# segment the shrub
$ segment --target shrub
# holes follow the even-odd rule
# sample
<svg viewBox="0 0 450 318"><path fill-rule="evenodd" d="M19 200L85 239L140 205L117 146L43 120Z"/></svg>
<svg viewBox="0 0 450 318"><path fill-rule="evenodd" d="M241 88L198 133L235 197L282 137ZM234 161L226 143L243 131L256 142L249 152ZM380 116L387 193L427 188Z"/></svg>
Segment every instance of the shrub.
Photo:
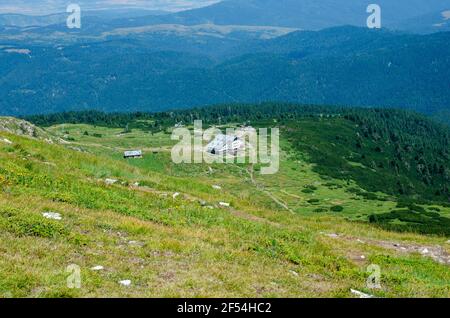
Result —
<svg viewBox="0 0 450 318"><path fill-rule="evenodd" d="M55 222L25 211L19 211L15 209L5 208L0 209L0 229L4 230L19 236L34 236L48 238L53 238L62 235L66 235L68 233L64 226Z"/></svg>
<svg viewBox="0 0 450 318"><path fill-rule="evenodd" d="M428 212L422 213L407 209L399 209L386 213L369 216L369 222L375 224L384 229L393 231L410 232L425 234L433 234L449 236L450 234L450 218L442 217L438 212Z"/></svg>
<svg viewBox="0 0 450 318"><path fill-rule="evenodd" d="M337 206L332 206L330 209L331 211L336 212L341 212L345 209L341 206L339 205L335 205Z"/></svg>
<svg viewBox="0 0 450 318"><path fill-rule="evenodd" d="M419 212L426 212L425 208L422 207L413 203L407 202L398 202L397 207L398 208L406 208L412 211Z"/></svg>

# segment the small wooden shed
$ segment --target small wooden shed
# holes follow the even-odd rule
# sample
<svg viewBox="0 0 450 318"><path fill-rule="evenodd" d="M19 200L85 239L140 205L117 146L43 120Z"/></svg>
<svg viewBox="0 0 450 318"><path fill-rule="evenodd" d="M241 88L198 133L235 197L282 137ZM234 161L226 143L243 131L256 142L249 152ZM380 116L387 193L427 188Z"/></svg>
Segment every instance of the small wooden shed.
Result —
<svg viewBox="0 0 450 318"><path fill-rule="evenodd" d="M142 150L133 150L129 151L125 151L124 154L124 159L137 158L142 158L143 156Z"/></svg>

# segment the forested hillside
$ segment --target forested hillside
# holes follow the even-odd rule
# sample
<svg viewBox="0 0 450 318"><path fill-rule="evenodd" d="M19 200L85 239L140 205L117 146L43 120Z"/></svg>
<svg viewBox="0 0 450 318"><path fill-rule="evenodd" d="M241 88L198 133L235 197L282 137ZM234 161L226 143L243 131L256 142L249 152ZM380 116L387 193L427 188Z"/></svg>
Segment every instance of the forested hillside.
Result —
<svg viewBox="0 0 450 318"><path fill-rule="evenodd" d="M356 180L361 187L370 192L382 192L417 202L436 201L450 203L450 131L447 127L434 122L420 115L406 111L386 109L367 109L319 106L301 106L293 104L270 104L242 105L237 104L200 108L190 110L158 113L138 113L130 114L118 113L108 114L94 111L82 112L73 112L26 117L32 122L43 127L64 123L85 124L128 129L138 128L155 133L160 131L164 131L178 123L190 124L195 119L201 119L207 125L234 123L257 125L276 125L281 127L283 136L288 139L297 153L307 154L310 161L316 165L316 170L323 175L344 180Z"/></svg>
<svg viewBox="0 0 450 318"><path fill-rule="evenodd" d="M159 36L147 43L148 35L120 37L91 43L55 46L23 46L20 42L0 49L0 114L29 114L91 109L107 111L158 111L222 103L279 101L314 104L393 107L412 109L448 121L450 98L448 83L450 76L450 33L438 33L424 36L399 34L381 30L376 31L351 27L343 27L317 32L296 32L270 40L243 40L235 40L196 36L190 41L184 36ZM160 43L156 47L148 43ZM179 43L177 51L174 43Z"/></svg>

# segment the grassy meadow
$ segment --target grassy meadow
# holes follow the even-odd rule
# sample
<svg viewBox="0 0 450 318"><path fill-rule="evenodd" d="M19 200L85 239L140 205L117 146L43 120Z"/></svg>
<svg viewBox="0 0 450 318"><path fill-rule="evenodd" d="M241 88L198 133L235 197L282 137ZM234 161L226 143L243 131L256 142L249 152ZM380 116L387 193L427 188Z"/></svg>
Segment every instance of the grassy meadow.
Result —
<svg viewBox="0 0 450 318"><path fill-rule="evenodd" d="M379 297L450 297L450 244L446 235L421 234L413 231L394 231L368 222L369 215L382 215L397 208L400 203L392 196L382 192L371 197L352 180L344 180L321 175L305 154L295 150L288 139L282 137L282 153L279 174L263 176L258 173L258 168L249 165L189 164L177 165L171 162L170 151L174 144L168 132L151 133L136 129L126 133L119 129L77 124L65 124L46 128L46 132L54 141L20 136L0 131L0 297L357 297L349 291L354 289ZM81 273L81 288L68 288L66 267L72 264L79 266ZM366 282L371 273L367 269L370 264L377 264L381 269L380 288L370 289ZM427 212L434 211L441 217L450 217L449 206L418 205ZM144 159L123 160L123 150L143 149ZM41 214L50 211L60 213L62 220L45 219ZM130 287L118 283L123 280L131 280ZM113 184L106 184L105 179L118 180ZM91 270L96 266L103 266L102 270ZM219 202L230 203L228 208Z"/></svg>

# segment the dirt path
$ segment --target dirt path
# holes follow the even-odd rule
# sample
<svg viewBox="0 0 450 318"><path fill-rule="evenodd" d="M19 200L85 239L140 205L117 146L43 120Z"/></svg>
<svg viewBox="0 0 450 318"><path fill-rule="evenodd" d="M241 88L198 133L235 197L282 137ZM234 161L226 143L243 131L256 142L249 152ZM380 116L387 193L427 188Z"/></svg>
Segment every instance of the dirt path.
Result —
<svg viewBox="0 0 450 318"><path fill-rule="evenodd" d="M293 194L292 194L284 190L280 190L281 192L287 195L297 199L302 200L303 198L297 195Z"/></svg>
<svg viewBox="0 0 450 318"><path fill-rule="evenodd" d="M264 218L244 212L245 211L235 209L231 207L215 207L220 209L229 211L233 215L239 218L245 219L249 221L263 223L274 226L279 227L281 226L281 224L273 222ZM160 195L169 196L168 192L161 191L147 187L141 187L133 185L129 187L133 190L149 193ZM197 203L203 201L202 199L185 193L178 194L185 199L191 202L195 202Z"/></svg>
<svg viewBox="0 0 450 318"><path fill-rule="evenodd" d="M296 214L293 210L289 208L287 204L280 199L279 199L269 191L267 190L262 186L257 183L254 177L254 173L253 166L251 168L246 170L250 177L250 179L252 183L256 188L258 190L264 193L268 196L277 204L284 209L288 211L293 214Z"/></svg>

